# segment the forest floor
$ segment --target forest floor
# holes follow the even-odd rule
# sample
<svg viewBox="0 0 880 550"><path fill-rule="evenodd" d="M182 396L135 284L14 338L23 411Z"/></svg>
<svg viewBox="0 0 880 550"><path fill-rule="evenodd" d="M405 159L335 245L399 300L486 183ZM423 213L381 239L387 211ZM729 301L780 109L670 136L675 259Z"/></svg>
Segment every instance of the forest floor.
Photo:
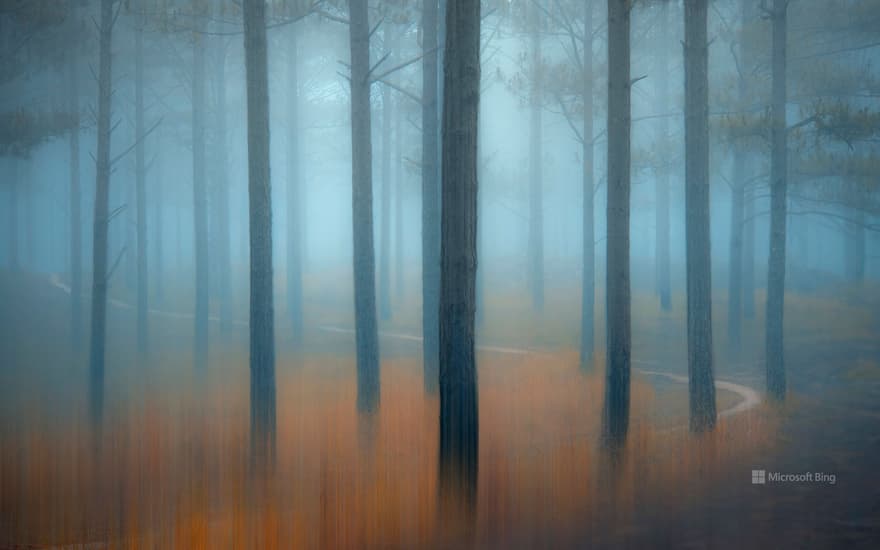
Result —
<svg viewBox="0 0 880 550"><path fill-rule="evenodd" d="M0 272L0 330L4 363L0 377L0 547L29 544L41 547L93 542L146 547L344 547L449 546L450 535L437 509L437 400L422 390L417 296L404 295L391 320L382 322L382 394L379 412L370 419L357 415L350 313L333 275L307 281L305 349L293 354L282 313L278 315L278 461L270 480L255 480L247 468L248 406L247 334L240 325L223 334L212 324L212 354L207 372L196 372L191 363L192 321L181 310L192 300L170 288L155 309L182 316L151 315L152 354L145 359L134 356L133 311L119 305L109 308L105 423L99 439L88 421L85 351L72 352L69 333L69 296L44 277ZM880 538L880 476L875 469L880 450L880 354L877 290L831 289L811 295L789 294L786 298L786 346L790 393L785 405L762 403L721 420L713 435L697 437L687 433L687 398L683 303L679 295L670 313L661 312L653 295L634 294L633 354L635 366L649 372L634 376L630 438L622 461L611 463L598 445L603 382L601 349L591 372L580 372L575 351L579 328L577 288L549 292L544 314L534 314L516 291L500 288L489 294L478 338L485 349L480 352L480 469L472 542L479 547L615 546L730 547L876 547ZM738 354L716 352L716 377L763 393L761 306L757 317L744 323L744 347ZM751 483L752 469L769 472L834 474L835 481ZM715 309L716 350L727 350L724 301ZM718 391L718 411L733 410L744 402L741 391ZM129 290L113 289L119 304L132 303ZM597 342L603 334L601 308L597 306ZM239 302L236 319L246 318Z"/></svg>

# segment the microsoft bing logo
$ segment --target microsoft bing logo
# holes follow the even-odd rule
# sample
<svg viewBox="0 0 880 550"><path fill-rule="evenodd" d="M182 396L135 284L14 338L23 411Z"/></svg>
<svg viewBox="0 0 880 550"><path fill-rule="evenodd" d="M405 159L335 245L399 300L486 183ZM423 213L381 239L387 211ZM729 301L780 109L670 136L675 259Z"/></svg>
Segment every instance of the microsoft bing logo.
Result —
<svg viewBox="0 0 880 550"><path fill-rule="evenodd" d="M751 478L752 484L766 484L766 477L765 470L751 470Z"/></svg>

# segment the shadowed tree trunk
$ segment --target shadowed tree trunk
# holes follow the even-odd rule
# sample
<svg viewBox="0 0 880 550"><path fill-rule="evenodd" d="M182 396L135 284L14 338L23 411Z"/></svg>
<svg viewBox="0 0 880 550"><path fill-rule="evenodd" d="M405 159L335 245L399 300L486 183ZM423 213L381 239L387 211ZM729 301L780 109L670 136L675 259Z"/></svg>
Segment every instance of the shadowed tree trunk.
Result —
<svg viewBox="0 0 880 550"><path fill-rule="evenodd" d="M438 0L424 0L422 12L422 48L423 52L422 83L422 271L422 308L424 387L429 394L437 392L439 349L439 328L438 321L440 270L440 210L438 126L437 98L438 56L436 50L438 42Z"/></svg>
<svg viewBox="0 0 880 550"><path fill-rule="evenodd" d="M197 13L194 19L196 28L194 35L194 60L192 82L192 139L193 155L192 159L193 179L193 212L195 255L195 295L194 338L194 355L196 368L204 368L207 362L208 350L209 278L207 210L207 198L205 174L205 156L206 152L205 131L205 37L202 31L202 21L206 14L200 9L204 4L200 1L196 1Z"/></svg>
<svg viewBox="0 0 880 550"><path fill-rule="evenodd" d="M395 295L399 309L405 295L405 276L404 269L405 265L403 237L404 233L403 212L403 193L405 178L402 161L403 142L402 135L402 116L400 110L400 100L394 103L397 107L394 113L395 154L394 163L394 182L395 186L394 201L395 239L394 237L395 249L394 255L395 263Z"/></svg>
<svg viewBox="0 0 880 550"><path fill-rule="evenodd" d="M16 271L20 268L19 247L18 223L19 213L19 192L18 165L20 161L14 158L9 160L11 167L11 177L9 183L9 191L10 195L8 223L9 247L9 264L12 270Z"/></svg>
<svg viewBox="0 0 880 550"><path fill-rule="evenodd" d="M79 67L77 49L71 48L69 54L69 88L70 112L75 116L76 124L70 135L69 143L70 153L70 233L69 237L70 257L71 317L70 326L71 342L74 350L82 350L82 275L81 198L79 104Z"/></svg>
<svg viewBox="0 0 880 550"><path fill-rule="evenodd" d="M299 127L298 45L295 26L289 30L288 65L288 107L287 198L287 304L291 325L291 340L296 349L302 344L303 330L301 232L303 210L300 199L301 164L300 160Z"/></svg>
<svg viewBox="0 0 880 550"><path fill-rule="evenodd" d="M351 105L352 145L352 212L354 273L354 299L358 389L358 411L373 412L378 408L380 396L378 339L376 312L375 267L373 233L372 161L371 142L369 27L367 5L363 0L350 0Z"/></svg>
<svg viewBox="0 0 880 550"><path fill-rule="evenodd" d="M631 348L630 255L629 221L630 215L630 147L631 106L630 91L630 0L608 0L608 143L607 160L608 182L606 220L607 226L606 253L606 381L603 420L603 435L606 443L614 448L624 445L628 428L630 401L630 370Z"/></svg>
<svg viewBox="0 0 880 550"><path fill-rule="evenodd" d="M137 255L136 261L137 283L137 345L139 354L146 354L149 348L148 303L146 216L146 178L144 132L144 100L143 87L144 83L143 50L143 32L144 18L139 16L135 24L135 137L136 141L135 152L135 175Z"/></svg>
<svg viewBox="0 0 880 550"><path fill-rule="evenodd" d="M772 24L772 104L771 108L772 124L771 178L770 185L770 246L768 266L766 328L766 359L767 391L774 399L784 399L786 391L786 381L784 363L783 321L784 307L786 240L787 143L785 110L786 106L786 54L787 0L774 0L771 16Z"/></svg>
<svg viewBox="0 0 880 550"><path fill-rule="evenodd" d="M595 281L594 200L595 196L593 173L594 169L593 112L592 23L592 4L588 2L584 4L585 14L585 40L582 60L583 66L583 91L584 115L582 136L583 140L583 152L582 183L583 201L582 302L580 357L580 365L583 370L591 369L594 349Z"/></svg>
<svg viewBox="0 0 880 550"><path fill-rule="evenodd" d="M98 92L96 175L93 232L93 274L91 316L89 390L89 405L91 421L99 429L103 419L105 344L108 272L108 231L110 163L111 67L112 53L113 0L100 0Z"/></svg>
<svg viewBox="0 0 880 550"><path fill-rule="evenodd" d="M379 310L381 319L386 320L390 319L391 315L390 280L390 250L391 182L391 166L392 156L391 152L392 124L391 89L387 86L381 86L382 104L382 184L380 200L380 233L379 284ZM386 31L385 42L390 41Z"/></svg>
<svg viewBox="0 0 880 550"><path fill-rule="evenodd" d="M542 176L542 80L541 38L539 32L540 20L538 6L531 6L530 39L532 78L530 93L529 167L529 217L528 262L529 282L533 311L542 311L544 303L544 292L543 209Z"/></svg>
<svg viewBox="0 0 880 550"><path fill-rule="evenodd" d="M273 463L275 452L276 401L272 251L271 196L269 153L269 106L265 4L264 0L243 0L244 40L247 92L248 181L250 233L250 374L251 459L258 464Z"/></svg>
<svg viewBox="0 0 880 550"><path fill-rule="evenodd" d="M713 429L716 419L716 406L713 367L711 295L710 197L709 174L708 77L707 0L685 0L685 179L687 314L690 425L691 431L700 432Z"/></svg>
<svg viewBox="0 0 880 550"><path fill-rule="evenodd" d="M163 273L162 273L164 262L163 253L163 234L164 229L163 222L163 200L162 193L164 178L164 165L161 154L156 159L158 176L154 181L153 187L154 217L153 236L154 246L153 271L152 279L154 282L154 301L160 303L163 298Z"/></svg>
<svg viewBox="0 0 880 550"><path fill-rule="evenodd" d="M221 331L228 332L232 327L232 298L231 279L229 200L227 135L226 78L225 70L227 49L224 36L219 36L215 42L216 57L214 78L217 96L215 114L216 137L214 146L216 150L216 175L213 183L215 202L214 210L216 222L213 228L217 269L220 327Z"/></svg>
<svg viewBox="0 0 880 550"><path fill-rule="evenodd" d="M469 0L448 0L443 100L441 289L440 304L440 462L441 496L463 496L472 506L476 499L478 444L478 414L474 332L477 220L477 160L480 65L479 51L480 37L480 4Z"/></svg>
<svg viewBox="0 0 880 550"><path fill-rule="evenodd" d="M656 255L655 253L657 291L660 301L661 311L671 311L670 243L670 204L669 167L668 162L661 166L656 176ZM668 88L668 53L666 49L658 46L655 57L657 74L656 83L656 103L659 113L663 114L669 111ZM669 141L668 124L668 118L661 116L657 122L660 144ZM660 25L664 30L669 24L668 5L665 1L660 3ZM661 31L660 35L665 35L665 31Z"/></svg>
<svg viewBox="0 0 880 550"><path fill-rule="evenodd" d="M755 232L753 187L749 186L744 192L744 223L742 229L742 299L743 316L747 319L753 319L755 313L754 288L754 246Z"/></svg>

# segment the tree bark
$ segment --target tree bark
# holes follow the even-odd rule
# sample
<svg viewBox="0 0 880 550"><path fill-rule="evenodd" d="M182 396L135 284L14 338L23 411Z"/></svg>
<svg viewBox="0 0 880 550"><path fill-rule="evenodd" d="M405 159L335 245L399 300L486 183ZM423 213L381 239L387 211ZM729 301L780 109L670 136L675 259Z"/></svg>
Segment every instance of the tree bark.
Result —
<svg viewBox="0 0 880 550"><path fill-rule="evenodd" d="M529 170L529 233L528 248L529 282L533 311L542 311L544 303L544 259L542 169L542 79L541 39L539 31L540 21L539 7L531 5L530 39L532 78L530 94Z"/></svg>
<svg viewBox="0 0 880 550"><path fill-rule="evenodd" d="M71 320L70 325L71 342L73 349L78 351L82 349L82 266L81 205L82 199L81 194L79 106L79 66L76 48L71 48L69 54L69 90L70 112L75 116L77 123L70 135L69 143L70 155L70 213L69 217L70 229L69 239L70 255Z"/></svg>
<svg viewBox="0 0 880 550"><path fill-rule="evenodd" d="M438 55L436 51L438 40L438 0L423 0L422 27L422 44L423 56L422 79L422 266L422 308L424 387L427 393L436 393L438 384L439 332L438 318L440 275L440 208L438 126L437 83L438 75Z"/></svg>
<svg viewBox="0 0 880 550"><path fill-rule="evenodd" d="M192 139L193 155L192 159L193 179L193 212L195 255L195 304L194 327L194 356L196 367L201 369L207 365L208 351L209 277L207 202L205 167L206 144L205 139L205 47L201 21L206 14L200 11L195 18L196 31L194 35L194 59L192 83Z"/></svg>
<svg viewBox="0 0 880 550"><path fill-rule="evenodd" d="M139 354L147 354L149 347L147 257L146 195L145 138L143 81L144 77L143 56L143 26L145 22L143 17L139 16L135 24L135 134L136 138L135 157L136 231L137 235L136 244L137 256L136 260L137 284L137 345Z"/></svg>
<svg viewBox="0 0 880 550"><path fill-rule="evenodd" d="M271 194L269 152L269 106L265 4L264 0L244 0L244 42L247 90L248 180L250 247L250 370L251 456L254 461L264 464L273 462L275 453L276 402L272 249Z"/></svg>
<svg viewBox="0 0 880 550"><path fill-rule="evenodd" d="M301 205L300 194L301 171L299 133L298 45L295 26L289 30L290 41L288 51L290 58L288 62L288 115L287 214L287 299L288 313L291 323L291 337L293 345L297 348L302 344L303 330L301 229L303 209Z"/></svg>
<svg viewBox="0 0 880 550"><path fill-rule="evenodd" d="M440 322L440 463L441 491L459 488L472 504L475 500L477 475L478 433L477 376L475 358L474 334L477 218L477 158L480 67L479 49L480 31L480 4L467 0L447 0L442 131L442 216Z"/></svg>
<svg viewBox="0 0 880 550"><path fill-rule="evenodd" d="M108 213L110 169L110 140L111 92L113 0L100 0L98 94L96 177L93 228L93 273L91 317L89 388L89 406L91 421L99 430L103 419L106 315L108 275Z"/></svg>
<svg viewBox="0 0 880 550"><path fill-rule="evenodd" d="M375 257L373 237L373 204L371 132L369 30L367 3L361 0L349 0L350 14L351 92L352 158L352 205L354 296L358 389L358 411L372 413L378 408L380 396L378 335L376 313Z"/></svg>
<svg viewBox="0 0 880 550"><path fill-rule="evenodd" d="M607 444L613 448L623 446L628 429L630 400L631 321L630 278L630 240L629 229L630 207L630 136L631 122L630 73L630 0L608 0L608 141L607 162L608 180L606 221L607 225L606 254L606 326L607 333L605 401L603 419L603 434Z"/></svg>
<svg viewBox="0 0 880 550"><path fill-rule="evenodd" d="M770 197L770 247L768 267L766 330L766 357L767 391L775 399L784 400L786 389L783 331L786 247L787 175L786 96L786 54L787 0L775 0L772 10L772 137Z"/></svg>
<svg viewBox="0 0 880 550"><path fill-rule="evenodd" d="M582 60L583 66L583 91L584 115L582 136L583 142L582 192L583 196L583 215L582 230L583 234L582 267L582 303L580 355L580 365L583 370L591 370L594 351L595 277L594 199L595 195L594 183L593 102L594 86L593 82L592 43L592 4L588 2L584 4L585 14L585 40Z"/></svg>
<svg viewBox="0 0 880 550"><path fill-rule="evenodd" d="M687 314L690 427L693 432L711 431L716 421L716 405L713 366L711 288L710 199L709 172L708 77L707 0L685 0L685 178Z"/></svg>

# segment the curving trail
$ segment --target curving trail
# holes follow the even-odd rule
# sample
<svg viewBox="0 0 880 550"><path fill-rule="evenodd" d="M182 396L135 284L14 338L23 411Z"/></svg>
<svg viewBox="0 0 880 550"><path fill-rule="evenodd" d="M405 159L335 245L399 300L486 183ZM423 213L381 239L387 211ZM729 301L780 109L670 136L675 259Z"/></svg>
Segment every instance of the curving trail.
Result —
<svg viewBox="0 0 880 550"><path fill-rule="evenodd" d="M734 405L718 413L719 418L728 417L745 412L758 406L762 401L761 395L754 388L733 382L715 379L715 387L738 394L742 399ZM486 345L478 345L476 349L489 352L516 355L527 355L541 352L534 350ZM643 369L634 369L639 372L646 375L663 377L679 383L687 384L688 380L686 376L663 372ZM392 332L380 331L379 335L388 338L422 343L422 336ZM165 311L150 308L149 313L157 316L180 319L191 319L194 315L184 313ZM70 287L63 282L58 274L54 274L49 277L49 283L67 294L71 292ZM354 330L350 329L327 325L318 325L318 329L327 332L346 334L354 334ZM132 309L131 305L118 299L108 298L108 303L122 309ZM632 359L633 363L645 365L658 365L656 361ZM236 326L247 326L248 322L232 320L232 324ZM209 322L220 322L219 318L215 316L209 316Z"/></svg>

